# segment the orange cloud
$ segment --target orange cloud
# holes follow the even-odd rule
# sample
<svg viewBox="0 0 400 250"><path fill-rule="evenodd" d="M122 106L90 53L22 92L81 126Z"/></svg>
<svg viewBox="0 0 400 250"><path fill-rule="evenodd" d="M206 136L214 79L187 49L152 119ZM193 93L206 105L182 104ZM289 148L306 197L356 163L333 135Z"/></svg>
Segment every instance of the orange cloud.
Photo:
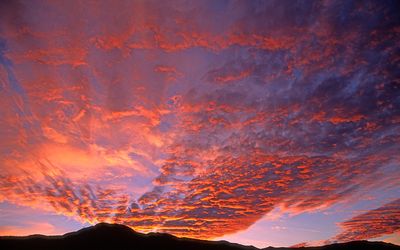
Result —
<svg viewBox="0 0 400 250"><path fill-rule="evenodd" d="M51 224L50 224L46 222L27 222L22 226L0 226L0 235L7 236L24 236L32 234L32 232L35 232L35 234L52 235L56 235L60 234L60 231Z"/></svg>

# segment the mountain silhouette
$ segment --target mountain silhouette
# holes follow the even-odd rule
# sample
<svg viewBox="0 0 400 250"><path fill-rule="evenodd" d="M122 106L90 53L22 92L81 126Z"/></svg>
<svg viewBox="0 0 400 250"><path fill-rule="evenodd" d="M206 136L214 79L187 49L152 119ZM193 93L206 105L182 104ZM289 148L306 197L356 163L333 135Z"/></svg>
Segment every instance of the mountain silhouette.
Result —
<svg viewBox="0 0 400 250"><path fill-rule="evenodd" d="M100 249L143 250L219 250L260 250L252 246L245 246L225 241L210 241L176 237L165 233L151 233L145 234L139 233L124 225L101 223L94 226L86 228L60 236L54 236L34 235L21 237L11 236L0 236L0 249L4 250L33 249L37 250L54 249L61 250L65 249L78 250L83 249L87 250L91 249L102 250ZM382 242L354 241L353 242L343 243L317 247L293 248L287 248L281 247L277 248L271 247L264 248L264 250L286 250L293 249L316 250L368 249L373 250L400 250L400 246Z"/></svg>

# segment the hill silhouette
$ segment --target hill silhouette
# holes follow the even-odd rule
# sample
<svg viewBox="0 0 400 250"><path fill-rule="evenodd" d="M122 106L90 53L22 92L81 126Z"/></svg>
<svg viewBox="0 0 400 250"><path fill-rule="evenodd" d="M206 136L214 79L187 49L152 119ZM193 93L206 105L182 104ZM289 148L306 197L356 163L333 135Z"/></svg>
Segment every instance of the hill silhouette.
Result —
<svg viewBox="0 0 400 250"><path fill-rule="evenodd" d="M34 235L21 237L11 236L0 236L0 249L4 250L33 249L69 249L73 250L86 249L113 249L148 250L152 249L169 250L260 250L252 246L245 246L225 241L210 241L185 238L179 238L172 235L161 233L153 233L145 234L139 233L124 225L101 223L94 226L86 228L60 236L54 236ZM400 250L400 246L382 242L355 241L353 242L335 244L319 247L291 248L281 248L268 247L263 250L286 250L293 249L316 250L336 250L355 249L388 250Z"/></svg>

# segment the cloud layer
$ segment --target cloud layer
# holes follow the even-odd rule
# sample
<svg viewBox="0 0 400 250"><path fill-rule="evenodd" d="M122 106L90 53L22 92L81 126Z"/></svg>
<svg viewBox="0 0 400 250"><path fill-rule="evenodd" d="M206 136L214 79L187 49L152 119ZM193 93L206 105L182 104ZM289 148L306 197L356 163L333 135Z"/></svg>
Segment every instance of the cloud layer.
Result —
<svg viewBox="0 0 400 250"><path fill-rule="evenodd" d="M95 2L16 2L1 3L0 42L0 171L0 199L22 205L34 206L92 223L103 221L123 223L141 231L161 231L189 237L211 238L245 229L275 208L292 213L320 210L356 197L378 188L399 189L400 112L399 51L400 24L398 2L386 1L347 2L275 1L260 2L232 1L172 2L168 4L161 1ZM346 242L358 230L352 220L342 224L345 231L336 238ZM366 238L378 235L372 232ZM382 209L383 213L394 211Z"/></svg>
<svg viewBox="0 0 400 250"><path fill-rule="evenodd" d="M334 237L334 240L339 241L363 240L366 239L375 238L384 235L396 233L400 232L400 199L397 199L376 209L367 212L354 217L344 222L340 223L340 227L344 230L341 233Z"/></svg>

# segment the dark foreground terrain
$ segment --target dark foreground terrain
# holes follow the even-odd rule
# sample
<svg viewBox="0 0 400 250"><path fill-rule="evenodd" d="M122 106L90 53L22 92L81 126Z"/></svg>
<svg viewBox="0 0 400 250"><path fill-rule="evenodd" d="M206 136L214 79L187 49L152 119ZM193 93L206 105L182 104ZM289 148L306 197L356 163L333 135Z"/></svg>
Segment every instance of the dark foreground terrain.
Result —
<svg viewBox="0 0 400 250"><path fill-rule="evenodd" d="M257 250L259 249L252 246L244 246L223 241L207 241L183 238L178 238L174 236L167 234L154 233L146 234L137 233L128 227L122 225L101 223L95 226L83 229L76 232L68 233L62 236L51 236L35 235L24 237L0 236L0 250L17 249L67 249L76 250L83 249L87 250L92 249L116 249L151 250L155 249L166 250ZM356 241L347 243L329 245L321 247L291 248L277 248L269 247L264 250L271 250L275 249L284 250L294 249L315 250L357 249L374 250L400 250L400 246L390 244L381 242Z"/></svg>

